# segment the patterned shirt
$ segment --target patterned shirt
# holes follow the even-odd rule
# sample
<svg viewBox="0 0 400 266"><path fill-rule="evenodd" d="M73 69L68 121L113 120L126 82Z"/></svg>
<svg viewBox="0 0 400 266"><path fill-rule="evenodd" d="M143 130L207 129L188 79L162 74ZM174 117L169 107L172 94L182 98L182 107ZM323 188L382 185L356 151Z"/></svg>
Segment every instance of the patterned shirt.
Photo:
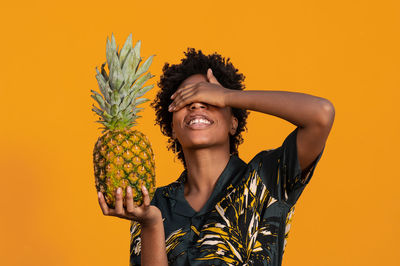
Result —
<svg viewBox="0 0 400 266"><path fill-rule="evenodd" d="M261 151L247 164L236 155L231 155L228 163L216 182L215 187L209 199L200 211L196 212L184 198L184 184L187 177L187 170L183 171L177 181L166 186L157 188L151 203L159 208L162 214L164 226L166 243L166 249L169 265L259 265L278 266L282 265L282 259L296 202L313 174L315 168L325 148L321 152L308 169L302 172L298 161L296 140L298 127L286 137L281 147ZM140 250L141 244L139 223L132 220L130 230L131 235L130 252L130 265L141 265Z"/></svg>

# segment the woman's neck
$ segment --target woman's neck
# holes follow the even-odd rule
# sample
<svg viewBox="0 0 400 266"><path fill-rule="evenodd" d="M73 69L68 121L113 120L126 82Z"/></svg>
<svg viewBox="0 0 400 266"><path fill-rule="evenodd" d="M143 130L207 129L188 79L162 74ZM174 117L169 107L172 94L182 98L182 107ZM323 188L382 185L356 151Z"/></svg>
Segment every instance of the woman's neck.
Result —
<svg viewBox="0 0 400 266"><path fill-rule="evenodd" d="M185 195L194 194L205 194L209 195L213 190L216 183L219 177L227 165L230 158L229 146L227 150L226 147L222 149L220 148L209 149L211 148L204 149L188 150L184 151L185 162L187 167L187 181L185 185Z"/></svg>

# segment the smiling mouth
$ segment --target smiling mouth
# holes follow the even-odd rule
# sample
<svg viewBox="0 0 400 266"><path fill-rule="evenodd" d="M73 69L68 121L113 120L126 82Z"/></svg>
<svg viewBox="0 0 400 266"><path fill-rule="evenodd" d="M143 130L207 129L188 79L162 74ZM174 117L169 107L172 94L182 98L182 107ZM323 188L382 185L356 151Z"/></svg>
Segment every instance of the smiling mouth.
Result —
<svg viewBox="0 0 400 266"><path fill-rule="evenodd" d="M211 122L209 120L200 118L195 118L197 119L192 119L188 124L188 125L199 124L211 124Z"/></svg>
<svg viewBox="0 0 400 266"><path fill-rule="evenodd" d="M191 128L204 128L209 126L213 124L214 122L208 119L203 116L196 116L198 117L194 117L187 122L186 125Z"/></svg>

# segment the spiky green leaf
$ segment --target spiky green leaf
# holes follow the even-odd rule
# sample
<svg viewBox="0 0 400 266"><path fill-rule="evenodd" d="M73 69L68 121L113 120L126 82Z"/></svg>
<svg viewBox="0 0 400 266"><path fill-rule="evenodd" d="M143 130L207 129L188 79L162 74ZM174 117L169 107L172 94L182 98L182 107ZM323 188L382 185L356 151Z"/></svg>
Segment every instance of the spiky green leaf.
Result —
<svg viewBox="0 0 400 266"><path fill-rule="evenodd" d="M111 98L111 105L115 105L113 104L119 105L121 103L121 99L120 95L118 91L114 90L112 93Z"/></svg>
<svg viewBox="0 0 400 266"><path fill-rule="evenodd" d="M111 48L115 51L117 51L116 41L114 36L112 32L111 39Z"/></svg>
<svg viewBox="0 0 400 266"><path fill-rule="evenodd" d="M119 92L121 99L121 100L126 97L126 96L129 91L129 89L125 89L126 85L125 87L126 81L124 80L120 88Z"/></svg>
<svg viewBox="0 0 400 266"><path fill-rule="evenodd" d="M105 108L105 104L104 100L100 94L96 93L95 93L90 96L98 103L100 108L104 110Z"/></svg>
<svg viewBox="0 0 400 266"><path fill-rule="evenodd" d="M114 116L110 124L110 128L113 129L116 127L118 121L117 117Z"/></svg>
<svg viewBox="0 0 400 266"><path fill-rule="evenodd" d="M136 95L141 89L142 85L146 82L151 78L155 76L150 74L152 73L146 73L146 74L142 76L138 79L137 79L135 83L132 87L132 91L135 91ZM141 97L139 96L134 96L137 97Z"/></svg>
<svg viewBox="0 0 400 266"><path fill-rule="evenodd" d="M135 114L139 112L145 108L134 108L133 113Z"/></svg>
<svg viewBox="0 0 400 266"><path fill-rule="evenodd" d="M97 96L95 97L100 97L103 101L104 103L104 97L96 91L92 90L90 91L95 95Z"/></svg>
<svg viewBox="0 0 400 266"><path fill-rule="evenodd" d="M109 115L111 112L111 105L107 102L105 102L105 110Z"/></svg>
<svg viewBox="0 0 400 266"><path fill-rule="evenodd" d="M140 59L140 52L141 46L141 42L139 39L136 43L134 48L133 49L135 53L136 57Z"/></svg>
<svg viewBox="0 0 400 266"><path fill-rule="evenodd" d="M125 97L129 92L132 85L133 80L134 76L134 71L133 66L134 62L133 62L135 58L133 50L131 50L126 60L124 66L123 64L122 72L124 76L124 80L125 80L124 86L122 86L120 90L122 95L121 96L121 97Z"/></svg>
<svg viewBox="0 0 400 266"><path fill-rule="evenodd" d="M146 98L138 98L140 99L136 99L135 105L138 106L138 105L146 102L150 100Z"/></svg>
<svg viewBox="0 0 400 266"><path fill-rule="evenodd" d="M109 115L105 110L102 114L103 117L105 121L109 121L107 122L111 121L112 117L113 116Z"/></svg>
<svg viewBox="0 0 400 266"><path fill-rule="evenodd" d="M122 116L121 112L118 112L116 116L119 122L120 120L121 122Z"/></svg>
<svg viewBox="0 0 400 266"><path fill-rule="evenodd" d="M126 64L125 63L125 60L132 49L132 33L131 33L126 40L125 43L120 52L119 59L122 65Z"/></svg>
<svg viewBox="0 0 400 266"><path fill-rule="evenodd" d="M146 86L142 88L135 94L135 98L138 98L142 96L147 92L153 88L154 86L154 84L152 84L147 86Z"/></svg>
<svg viewBox="0 0 400 266"><path fill-rule="evenodd" d="M118 112L118 105L117 104L113 104L111 107L111 115L114 119L115 116Z"/></svg>
<svg viewBox="0 0 400 266"><path fill-rule="evenodd" d="M101 67L101 73L103 76L106 82L108 82L109 78L107 73L105 69L105 67L106 63L103 63Z"/></svg>
<svg viewBox="0 0 400 266"><path fill-rule="evenodd" d="M113 59L110 72L110 85L112 90L119 90L124 80L124 79L121 68L120 63L118 59L119 58L115 56Z"/></svg>
<svg viewBox="0 0 400 266"><path fill-rule="evenodd" d="M104 78L102 74L98 71L97 66L96 68L96 73L97 71L96 79L97 79L100 90L104 97L106 101L110 102L110 96L111 90L108 83Z"/></svg>
<svg viewBox="0 0 400 266"><path fill-rule="evenodd" d="M138 98L142 96L149 90L155 86L153 85L147 86L143 88L140 87L146 82L146 81L155 76L148 73L144 75L138 79L132 87L127 89L131 92L125 97L121 103L120 107L121 109L125 109L126 107L132 103L133 99ZM124 86L124 91L126 87L127 86Z"/></svg>
<svg viewBox="0 0 400 266"><path fill-rule="evenodd" d="M130 105L133 100L134 96L134 92L132 90L127 96L122 99L124 100L122 100L120 105L120 109L123 110L128 106Z"/></svg>
<svg viewBox="0 0 400 266"><path fill-rule="evenodd" d="M111 65L113 52L111 48L111 44L108 37L107 36L106 47L106 57L108 69L110 70L110 67Z"/></svg>
<svg viewBox="0 0 400 266"><path fill-rule="evenodd" d="M133 113L132 109L129 109L127 108L121 111L122 116L123 114L124 120L125 121L126 121L130 120L131 116L132 113L133 115Z"/></svg>
<svg viewBox="0 0 400 266"><path fill-rule="evenodd" d="M136 73L136 70L138 66L141 61L141 59L135 54L135 50L133 50L133 59L132 66L133 74L131 74L129 75L127 80L128 88L130 88L135 81L136 77L137 76L133 73Z"/></svg>
<svg viewBox="0 0 400 266"><path fill-rule="evenodd" d="M97 115L102 116L102 111L98 108L95 106L93 106L92 111L96 113Z"/></svg>
<svg viewBox="0 0 400 266"><path fill-rule="evenodd" d="M135 74L137 72L137 68L138 68L140 63L142 62L142 58L139 57L135 54L134 66L133 66Z"/></svg>
<svg viewBox="0 0 400 266"><path fill-rule="evenodd" d="M99 121L94 121L100 123L106 126L107 126L107 122L105 121L97 120Z"/></svg>
<svg viewBox="0 0 400 266"><path fill-rule="evenodd" d="M152 62L154 55L151 55L139 68L136 72L135 74L135 78L137 78L146 72L147 72Z"/></svg>
<svg viewBox="0 0 400 266"><path fill-rule="evenodd" d="M135 55L133 50L131 50L127 56L125 61L122 67L122 71L124 75L124 79L127 80L129 80L128 77L135 75L133 67L134 59Z"/></svg>
<svg viewBox="0 0 400 266"><path fill-rule="evenodd" d="M110 73L113 60L114 57L118 57L117 56L115 48L115 41L114 39L114 43L107 38L106 49L106 55L107 65Z"/></svg>

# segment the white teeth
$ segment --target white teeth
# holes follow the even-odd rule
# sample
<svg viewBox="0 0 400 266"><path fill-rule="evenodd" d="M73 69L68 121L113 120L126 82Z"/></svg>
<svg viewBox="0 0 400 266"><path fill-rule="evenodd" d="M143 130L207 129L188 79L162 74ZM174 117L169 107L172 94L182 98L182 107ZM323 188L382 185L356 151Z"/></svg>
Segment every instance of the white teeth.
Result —
<svg viewBox="0 0 400 266"><path fill-rule="evenodd" d="M189 123L189 125L196 124L201 124L199 123L206 124L210 124L211 122L205 119L199 118L198 118L191 120Z"/></svg>

